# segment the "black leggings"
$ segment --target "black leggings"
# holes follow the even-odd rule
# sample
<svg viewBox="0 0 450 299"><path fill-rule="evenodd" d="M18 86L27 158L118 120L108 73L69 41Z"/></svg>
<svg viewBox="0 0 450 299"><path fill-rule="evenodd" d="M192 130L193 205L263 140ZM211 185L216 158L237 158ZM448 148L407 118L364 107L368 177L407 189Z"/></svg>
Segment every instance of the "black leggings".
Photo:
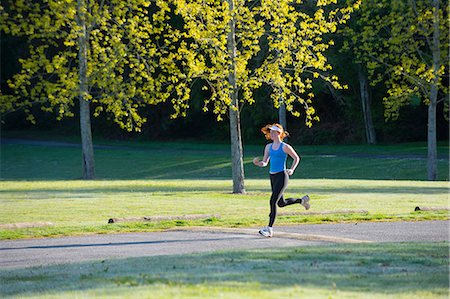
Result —
<svg viewBox="0 0 450 299"><path fill-rule="evenodd" d="M277 207L284 207L293 204L301 202L301 199L295 198L290 198L284 199L283 194L288 184L289 179L289 175L284 171L273 174L270 174L270 179L271 183L272 193L270 200L269 228L273 226L276 217L277 211Z"/></svg>

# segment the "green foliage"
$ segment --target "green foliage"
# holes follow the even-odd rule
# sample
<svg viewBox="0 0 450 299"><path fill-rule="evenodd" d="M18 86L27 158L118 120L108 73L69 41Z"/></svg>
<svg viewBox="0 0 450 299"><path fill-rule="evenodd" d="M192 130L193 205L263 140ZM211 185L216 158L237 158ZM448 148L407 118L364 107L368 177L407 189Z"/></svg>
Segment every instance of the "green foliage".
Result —
<svg viewBox="0 0 450 299"><path fill-rule="evenodd" d="M23 108L31 122L35 121L30 109L34 105L41 106L44 111L57 113L58 117L73 116L74 99L81 96L94 104L94 116L107 112L121 128L139 131L146 119L138 109L170 99L174 110L172 117L185 116L189 105L191 85L200 78L211 95L205 99L204 112L211 108L220 120L229 109L240 109L231 104L231 94L235 87L229 81L231 72L235 72L241 103L254 103L253 93L265 83L272 88L271 97L276 108L280 105L280 98L293 115L300 116L300 110L304 110L307 126L319 119L312 105L312 80L321 77L337 88L341 88L336 76L327 73L332 69L323 53L333 42L324 40L323 35L335 32L338 25L346 22L361 2L343 8L327 9L334 1L318 1L308 12L304 12L307 7L299 1L286 0L280 1L197 1L175 0L171 2L146 0L87 2L70 0L62 1L49 0L28 5L25 1L10 1L1 6L1 30L9 35L26 37L29 41L29 57L20 59L22 70L7 82L13 93L0 96L2 113ZM87 38L87 75L88 93L80 95L79 51L84 33ZM230 46L231 35L237 42L236 54ZM182 16L181 30L176 27L176 16ZM262 51L261 46L267 47L267 51Z"/></svg>
<svg viewBox="0 0 450 299"><path fill-rule="evenodd" d="M34 3L11 0L0 6L1 16L1 30L8 35L25 36L29 39L29 57L20 59L22 70L7 82L13 93L0 96L1 111L5 112L22 108L29 114L28 118L33 121L30 106L39 105L45 111L54 111L60 118L73 115L74 100L80 95L79 59L80 37L83 33L82 24L86 24L87 48L87 81L89 93L81 96L93 103L95 116L105 112L113 116L114 121L127 130L139 130L146 119L139 114L138 108L164 101L171 96L172 90L166 86L167 82L177 82L171 73L172 63L164 49L165 37L171 38L167 15L168 7L165 1L148 1L144 0L122 1L115 0L98 2L90 1L85 6L73 0L58 1L52 0Z"/></svg>
<svg viewBox="0 0 450 299"><path fill-rule="evenodd" d="M229 77L234 67L238 87L243 90L243 101L253 103L252 90L260 85L250 75L250 71L248 67L249 60L259 52L259 40L263 33L263 22L254 20L258 10L244 6L244 1L236 1L235 9L231 10L227 1L181 1L173 1L176 7L175 12L182 17L185 23L182 34L183 39L179 51L188 71L188 77L192 79L199 78L203 79L205 83L202 89L211 91L211 97L205 99L204 111L209 111L208 105L212 104L214 112L220 120L232 104L230 96L233 88L229 81ZM233 49L229 49L229 36L230 30L235 30L235 38L240 41L237 52L233 54ZM231 107L236 110L239 107Z"/></svg>
<svg viewBox="0 0 450 299"><path fill-rule="evenodd" d="M175 12L183 18L184 26L180 34L181 39L178 49L178 56L183 66L183 71L192 81L199 78L205 81L204 89L209 91L212 96L205 100L204 112L212 109L219 119L230 109L239 110L244 103L254 104L254 91L266 84L271 87L270 95L276 109L282 101L293 115L300 116L302 110L307 125L311 126L313 120L319 120L312 105L312 81L320 77L329 82L336 88L342 88L336 76L328 74L332 68L323 53L333 42L324 40L323 35L335 32L338 25L346 22L354 10L359 7L359 0L347 7L331 9L326 8L335 1L318 1L310 12L304 12L306 6L299 1L286 0L282 1L220 1L174 0ZM232 103L232 95L236 87L239 91L240 103L239 107ZM230 38L234 38L237 42L236 52L231 45ZM235 75L235 87L229 78Z"/></svg>
<svg viewBox="0 0 450 299"><path fill-rule="evenodd" d="M270 23L270 29L267 35L267 41L270 49L267 58L257 71L263 82L271 86L273 90L271 97L277 109L281 103L285 104L287 110L295 116L300 116L300 112L293 106L298 103L302 106L306 116L306 125L310 127L313 120L319 120L315 110L312 105L314 94L312 82L319 77L328 82L335 88L348 88L339 84L337 75L329 75L332 68L324 54L327 49L334 44L334 40L327 40L326 36L332 35L336 32L338 25L343 24L350 18L350 14L360 6L360 0L347 7L330 9L325 7L337 1L317 1L317 7L310 9L304 5L296 7L288 1L275 1L263 8L262 16ZM301 5L299 1L296 5Z"/></svg>
<svg viewBox="0 0 450 299"><path fill-rule="evenodd" d="M448 64L449 24L448 20L449 6L445 5L445 1L439 1L439 11L434 15L435 9L430 1L416 0L412 1L388 0L380 1L364 1L352 27L344 30L347 38L344 48L354 52L358 62L365 64L372 80L371 84L385 83L387 90L384 98L385 114L386 119L398 119L400 107L410 104L415 99L419 99L426 104L430 103L430 92L431 86L436 85L448 106L448 85L445 81L445 74L448 74ZM434 22L437 22L439 37L439 47L437 50L433 45ZM433 52L437 53L436 51L440 52L439 62L433 61Z"/></svg>

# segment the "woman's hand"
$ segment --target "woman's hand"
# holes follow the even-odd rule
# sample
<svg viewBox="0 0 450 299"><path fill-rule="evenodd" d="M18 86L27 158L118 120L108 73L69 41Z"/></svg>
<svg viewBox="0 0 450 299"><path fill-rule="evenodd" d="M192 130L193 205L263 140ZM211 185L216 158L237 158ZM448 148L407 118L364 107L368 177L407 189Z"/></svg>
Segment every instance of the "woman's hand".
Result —
<svg viewBox="0 0 450 299"><path fill-rule="evenodd" d="M293 175L294 171L293 169L287 169L286 172L289 176Z"/></svg>
<svg viewBox="0 0 450 299"><path fill-rule="evenodd" d="M253 160L253 164L257 166L261 167L260 162L258 157L255 157Z"/></svg>

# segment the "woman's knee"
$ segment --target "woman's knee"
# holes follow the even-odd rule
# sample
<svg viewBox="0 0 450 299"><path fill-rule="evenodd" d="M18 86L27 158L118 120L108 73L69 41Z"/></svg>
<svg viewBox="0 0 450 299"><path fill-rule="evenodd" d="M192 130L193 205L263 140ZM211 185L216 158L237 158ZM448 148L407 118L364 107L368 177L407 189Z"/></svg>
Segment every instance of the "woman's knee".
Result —
<svg viewBox="0 0 450 299"><path fill-rule="evenodd" d="M279 208L286 206L286 202L282 199L280 199L277 203L278 207L281 207Z"/></svg>

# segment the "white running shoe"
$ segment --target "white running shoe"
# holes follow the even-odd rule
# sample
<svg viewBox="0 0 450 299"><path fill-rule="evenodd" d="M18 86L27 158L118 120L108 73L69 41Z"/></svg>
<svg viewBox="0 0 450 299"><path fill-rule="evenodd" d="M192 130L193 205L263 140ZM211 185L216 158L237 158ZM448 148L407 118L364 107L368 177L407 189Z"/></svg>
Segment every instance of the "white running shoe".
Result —
<svg viewBox="0 0 450 299"><path fill-rule="evenodd" d="M310 208L309 200L310 200L309 196L308 195L304 195L306 196L302 197L301 201L301 205L305 207L306 210L309 210Z"/></svg>
<svg viewBox="0 0 450 299"><path fill-rule="evenodd" d="M261 229L260 228L259 232L262 236L267 237L272 237L273 235L273 228L269 227L265 227Z"/></svg>

